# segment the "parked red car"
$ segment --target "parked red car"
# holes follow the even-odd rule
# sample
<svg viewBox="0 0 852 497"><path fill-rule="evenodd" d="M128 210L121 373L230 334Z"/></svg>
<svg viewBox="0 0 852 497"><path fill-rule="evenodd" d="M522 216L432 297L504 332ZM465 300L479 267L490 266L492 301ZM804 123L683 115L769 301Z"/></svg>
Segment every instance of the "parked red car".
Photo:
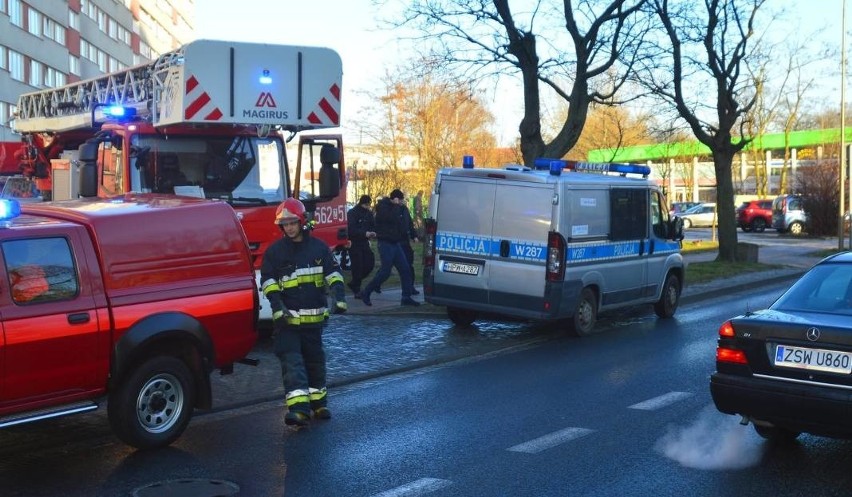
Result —
<svg viewBox="0 0 852 497"><path fill-rule="evenodd" d="M768 227L772 227L772 199L767 200L758 200L746 201L736 209L737 225L745 232L762 232Z"/></svg>

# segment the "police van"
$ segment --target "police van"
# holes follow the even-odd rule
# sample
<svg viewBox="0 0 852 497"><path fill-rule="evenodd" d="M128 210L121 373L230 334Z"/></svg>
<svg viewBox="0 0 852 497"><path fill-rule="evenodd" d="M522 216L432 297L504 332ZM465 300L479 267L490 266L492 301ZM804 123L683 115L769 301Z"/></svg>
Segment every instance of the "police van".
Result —
<svg viewBox="0 0 852 497"><path fill-rule="evenodd" d="M574 332L580 336L592 333L599 312L639 304L653 304L658 316L668 318L675 314L684 280L684 265L680 250L683 231L681 219L670 216L664 196L655 182L649 179L650 168L642 165L589 163L537 158L534 168L511 166L500 169L473 168L473 157L465 156L463 168L444 168L438 172L430 202L424 249L424 293L426 301L446 307L449 318L458 326L470 326L481 312L541 320L570 319Z"/></svg>

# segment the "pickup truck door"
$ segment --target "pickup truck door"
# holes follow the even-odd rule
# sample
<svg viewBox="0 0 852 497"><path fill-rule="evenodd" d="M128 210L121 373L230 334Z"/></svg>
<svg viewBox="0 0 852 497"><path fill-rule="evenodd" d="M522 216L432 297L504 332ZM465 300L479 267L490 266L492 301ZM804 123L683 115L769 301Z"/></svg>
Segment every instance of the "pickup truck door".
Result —
<svg viewBox="0 0 852 497"><path fill-rule="evenodd" d="M108 358L108 345L103 342L99 320L108 326L107 319L99 319L93 291L100 288L100 270L91 267L94 255L88 236L82 227L66 226L47 226L24 236L7 233L0 239L0 255L2 259L0 286L0 311L2 315L4 339L0 344L0 415L5 410L41 407L91 397L94 391L105 389L106 369ZM40 269L43 280L30 280L28 284L20 274L34 266Z"/></svg>

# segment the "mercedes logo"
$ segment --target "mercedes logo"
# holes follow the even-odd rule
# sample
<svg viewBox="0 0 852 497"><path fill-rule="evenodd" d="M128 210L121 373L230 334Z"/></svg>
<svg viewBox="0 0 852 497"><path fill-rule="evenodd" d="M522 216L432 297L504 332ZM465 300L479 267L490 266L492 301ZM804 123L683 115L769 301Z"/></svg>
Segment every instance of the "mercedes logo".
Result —
<svg viewBox="0 0 852 497"><path fill-rule="evenodd" d="M817 341L820 337L820 331L818 328L814 327L809 327L806 332L806 336L809 341Z"/></svg>

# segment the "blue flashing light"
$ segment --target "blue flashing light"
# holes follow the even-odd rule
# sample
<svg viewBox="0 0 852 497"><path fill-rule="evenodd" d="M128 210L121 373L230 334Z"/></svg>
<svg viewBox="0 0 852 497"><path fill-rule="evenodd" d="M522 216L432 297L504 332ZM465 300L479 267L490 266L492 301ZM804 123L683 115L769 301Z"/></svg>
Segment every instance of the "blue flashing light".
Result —
<svg viewBox="0 0 852 497"><path fill-rule="evenodd" d="M550 175L555 176L560 176L563 168L564 161L554 160L550 161L549 168Z"/></svg>
<svg viewBox="0 0 852 497"><path fill-rule="evenodd" d="M643 165L620 163L596 163L572 161L546 158L538 158L534 160L534 165L537 170L549 170L553 175L556 168L563 169L572 169L576 171L625 174L638 174L647 177L652 172L649 166Z"/></svg>
<svg viewBox="0 0 852 497"><path fill-rule="evenodd" d="M17 200L11 199L0 199L0 221L7 221L15 218L21 215L21 208L20 204Z"/></svg>
<svg viewBox="0 0 852 497"><path fill-rule="evenodd" d="M463 155L463 168L467 169L471 169L474 168L474 157L469 155L465 155L464 157Z"/></svg>
<svg viewBox="0 0 852 497"><path fill-rule="evenodd" d="M270 72L268 69L264 69L261 76L259 78L259 82L264 85L268 85L272 84L272 77L270 76Z"/></svg>
<svg viewBox="0 0 852 497"><path fill-rule="evenodd" d="M105 116L119 121L125 122L130 120L136 116L136 109L132 107L126 107L118 105L105 106L103 111Z"/></svg>
<svg viewBox="0 0 852 497"><path fill-rule="evenodd" d="M105 111L104 111L107 116L115 118L123 118L127 114L127 110L124 106L112 106L106 107Z"/></svg>

